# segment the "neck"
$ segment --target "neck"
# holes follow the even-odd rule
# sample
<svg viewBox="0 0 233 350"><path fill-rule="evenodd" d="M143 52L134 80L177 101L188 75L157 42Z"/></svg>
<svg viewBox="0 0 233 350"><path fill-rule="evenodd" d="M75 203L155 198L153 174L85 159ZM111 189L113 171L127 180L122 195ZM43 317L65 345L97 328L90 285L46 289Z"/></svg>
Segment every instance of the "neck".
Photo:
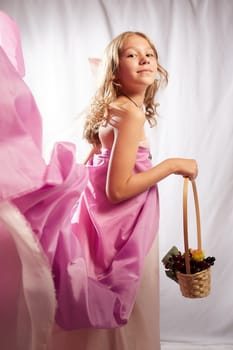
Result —
<svg viewBox="0 0 233 350"><path fill-rule="evenodd" d="M137 108L142 109L143 105L143 103L139 105L140 104L136 103L136 101L128 95L124 93L122 93L122 95L129 99Z"/></svg>

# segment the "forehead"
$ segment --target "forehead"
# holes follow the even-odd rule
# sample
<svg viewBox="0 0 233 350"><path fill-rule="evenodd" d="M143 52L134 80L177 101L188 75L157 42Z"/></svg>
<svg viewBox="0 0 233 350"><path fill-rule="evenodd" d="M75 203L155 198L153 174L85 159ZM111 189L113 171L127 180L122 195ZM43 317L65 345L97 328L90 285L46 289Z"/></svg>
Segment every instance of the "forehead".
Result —
<svg viewBox="0 0 233 350"><path fill-rule="evenodd" d="M125 39L123 43L120 51L122 52L128 49L151 49L152 47L149 42L148 40L143 37L139 35L130 35Z"/></svg>

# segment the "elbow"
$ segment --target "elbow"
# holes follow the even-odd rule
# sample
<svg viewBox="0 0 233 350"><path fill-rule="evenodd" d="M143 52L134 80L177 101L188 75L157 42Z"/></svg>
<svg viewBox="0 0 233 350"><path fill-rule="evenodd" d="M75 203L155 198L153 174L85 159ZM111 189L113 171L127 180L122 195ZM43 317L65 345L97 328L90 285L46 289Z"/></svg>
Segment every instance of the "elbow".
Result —
<svg viewBox="0 0 233 350"><path fill-rule="evenodd" d="M110 203L115 204L117 204L125 200L126 198L125 193L123 193L123 192L119 190L115 190L115 189L113 190L107 189L106 192L107 197Z"/></svg>

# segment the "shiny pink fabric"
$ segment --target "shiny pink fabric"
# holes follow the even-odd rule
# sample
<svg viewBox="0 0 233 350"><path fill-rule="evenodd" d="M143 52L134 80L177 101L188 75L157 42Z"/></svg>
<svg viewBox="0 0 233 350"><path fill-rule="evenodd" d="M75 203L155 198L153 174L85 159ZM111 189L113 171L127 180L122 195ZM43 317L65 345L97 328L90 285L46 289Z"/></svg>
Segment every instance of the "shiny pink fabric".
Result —
<svg viewBox="0 0 233 350"><path fill-rule="evenodd" d="M49 262L54 278L57 302L56 321L63 328L68 330L88 327L105 328L118 327L127 323L134 304L145 258L153 242L157 232L159 215L158 194L156 186L133 198L118 204L111 204L106 197L105 190L106 174L111 150L105 149L91 160L87 166L75 163L75 146L70 143L56 143L49 164L45 164L41 152L41 118L33 97L30 91L8 59L4 51L0 48L0 143L0 162L2 166L0 174L0 199L10 201L19 209L29 224L38 243ZM139 147L134 172L140 172L151 167L148 148ZM18 257L24 265L28 261L22 252ZM36 291L36 286L29 283L28 288ZM0 292L0 307L4 300ZM35 266L33 266L33 276L37 274ZM31 314L31 318L39 316ZM18 253L21 249L17 244ZM40 313L46 313L43 308ZM20 272L16 277L20 279Z"/></svg>
<svg viewBox="0 0 233 350"><path fill-rule="evenodd" d="M50 261L53 271L57 295L58 305L56 320L59 325L65 329L74 329L91 327L102 328L111 328L123 325L128 322L135 300L144 260L152 244L156 234L158 223L158 197L156 187L120 204L110 204L105 194L105 182L110 150L102 150L101 155L96 155L91 163L87 166L89 181L85 187L85 172L82 167L75 164L74 160L62 143L58 144L51 159L48 169L46 182L43 187L14 200L14 202L30 223ZM135 171L140 171L150 165L148 149L139 147ZM58 169L64 171L62 181L55 181ZM58 157L60 162L58 167ZM84 191L79 192L80 188Z"/></svg>
<svg viewBox="0 0 233 350"><path fill-rule="evenodd" d="M4 48L4 50L8 57L11 63L16 69L21 76L23 77L25 73L24 63L21 45L20 35L17 24L15 22L10 16L1 11L0 12L0 47Z"/></svg>
<svg viewBox="0 0 233 350"><path fill-rule="evenodd" d="M0 181L0 274L1 278L0 299L0 348L10 350L38 350L44 348L49 344L55 315L56 305L55 291L51 268L47 258L36 238L30 226L18 209L10 202L11 198L19 197L26 192L35 190L43 185L46 165L41 156L41 124L40 115L30 91L21 79L24 74L24 67L19 35L17 24L8 16L0 11L0 144L0 160L1 164Z"/></svg>

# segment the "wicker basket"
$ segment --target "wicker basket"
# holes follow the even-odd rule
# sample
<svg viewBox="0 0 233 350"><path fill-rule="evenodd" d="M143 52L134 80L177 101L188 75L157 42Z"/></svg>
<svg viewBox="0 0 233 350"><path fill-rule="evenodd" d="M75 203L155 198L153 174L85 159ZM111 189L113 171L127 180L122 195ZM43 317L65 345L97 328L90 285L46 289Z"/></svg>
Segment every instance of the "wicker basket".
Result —
<svg viewBox="0 0 233 350"><path fill-rule="evenodd" d="M190 273L190 258L189 254L188 233L187 205L188 199L188 187L189 179L185 177L184 181L183 196L183 218L184 240L185 260L186 274L181 273L177 270L176 273L181 292L184 297L191 298L202 298L207 296L210 294L211 284L211 277L210 268L204 270L193 274ZM202 250L201 235L200 215L198 198L196 184L194 180L192 180L192 186L194 198L195 208L196 213L197 235L197 241L198 249Z"/></svg>

